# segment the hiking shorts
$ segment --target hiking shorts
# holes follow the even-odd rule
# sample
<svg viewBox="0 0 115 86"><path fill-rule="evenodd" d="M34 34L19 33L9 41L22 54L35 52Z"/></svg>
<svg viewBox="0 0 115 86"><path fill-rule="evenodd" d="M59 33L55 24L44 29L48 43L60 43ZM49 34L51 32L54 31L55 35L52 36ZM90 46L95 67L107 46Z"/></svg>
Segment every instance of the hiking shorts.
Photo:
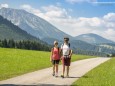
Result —
<svg viewBox="0 0 115 86"><path fill-rule="evenodd" d="M59 64L59 61L61 60L52 60L52 64L55 65L55 64Z"/></svg>
<svg viewBox="0 0 115 86"><path fill-rule="evenodd" d="M71 60L71 58L64 58L63 56L62 60L62 64L66 66L70 66Z"/></svg>

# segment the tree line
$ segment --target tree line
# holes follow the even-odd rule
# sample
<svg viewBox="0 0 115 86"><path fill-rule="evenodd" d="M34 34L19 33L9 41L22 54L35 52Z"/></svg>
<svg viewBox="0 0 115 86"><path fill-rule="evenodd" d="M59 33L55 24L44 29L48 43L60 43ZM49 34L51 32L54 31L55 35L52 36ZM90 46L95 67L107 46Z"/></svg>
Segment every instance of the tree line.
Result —
<svg viewBox="0 0 115 86"><path fill-rule="evenodd" d="M35 50L46 51L50 51L51 50L51 46L47 45L48 44L43 44L36 41L25 40L19 41L15 41L12 39L9 40L5 39L4 40L0 40L0 47L7 48L15 48L20 49ZM87 55L96 56L108 56L109 58L109 54L102 52L88 51L82 50L78 48L79 49L74 49L74 53L77 54ZM115 55L115 53L112 53L113 58Z"/></svg>
<svg viewBox="0 0 115 86"><path fill-rule="evenodd" d="M46 51L50 51L51 47L50 49L50 45L49 47L46 43L46 45L44 44L42 44L36 41L25 40L19 41L15 41L12 39L6 40L8 39L3 39L5 40L0 40L0 47L7 48L14 48L21 49L34 50Z"/></svg>

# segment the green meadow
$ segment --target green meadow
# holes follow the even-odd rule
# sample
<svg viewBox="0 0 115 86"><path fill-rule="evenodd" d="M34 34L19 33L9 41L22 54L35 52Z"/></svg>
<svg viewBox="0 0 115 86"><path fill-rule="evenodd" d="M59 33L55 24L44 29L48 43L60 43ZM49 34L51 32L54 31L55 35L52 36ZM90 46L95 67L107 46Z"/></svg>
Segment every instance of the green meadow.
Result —
<svg viewBox="0 0 115 86"><path fill-rule="evenodd" d="M102 64L90 71L85 75L75 82L74 82L72 86L115 86L115 57L106 62Z"/></svg>
<svg viewBox="0 0 115 86"><path fill-rule="evenodd" d="M37 51L29 50L13 49L4 48L0 48L0 80L2 80L17 76L25 73L31 72L45 68L49 67L53 66L52 65L49 58L50 56L50 52ZM78 60L90 58L95 57L93 56L77 55L73 55L72 57L72 61L76 61Z"/></svg>

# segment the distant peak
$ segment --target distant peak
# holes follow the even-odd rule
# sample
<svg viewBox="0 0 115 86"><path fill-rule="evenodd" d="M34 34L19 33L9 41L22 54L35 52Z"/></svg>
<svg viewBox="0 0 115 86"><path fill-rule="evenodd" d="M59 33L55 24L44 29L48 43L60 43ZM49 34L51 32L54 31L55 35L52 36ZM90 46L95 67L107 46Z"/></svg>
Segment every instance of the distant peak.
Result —
<svg viewBox="0 0 115 86"><path fill-rule="evenodd" d="M88 33L86 34L81 34L84 35L98 35L94 33Z"/></svg>
<svg viewBox="0 0 115 86"><path fill-rule="evenodd" d="M24 11L27 12L25 10L21 9L20 9L8 8L2 7L0 10L7 10L18 11Z"/></svg>

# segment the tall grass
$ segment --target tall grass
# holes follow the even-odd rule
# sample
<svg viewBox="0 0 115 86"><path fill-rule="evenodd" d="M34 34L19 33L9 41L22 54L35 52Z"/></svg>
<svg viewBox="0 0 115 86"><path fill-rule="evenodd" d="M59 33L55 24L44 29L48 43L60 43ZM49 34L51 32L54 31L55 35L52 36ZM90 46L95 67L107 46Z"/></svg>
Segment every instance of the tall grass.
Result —
<svg viewBox="0 0 115 86"><path fill-rule="evenodd" d="M28 50L14 49L0 48L0 80L2 80L17 76L22 74L38 70L52 66L52 65L49 58L50 56L50 52L36 51ZM73 55L72 57L72 61L75 61L81 59L92 58L93 56L77 55Z"/></svg>

